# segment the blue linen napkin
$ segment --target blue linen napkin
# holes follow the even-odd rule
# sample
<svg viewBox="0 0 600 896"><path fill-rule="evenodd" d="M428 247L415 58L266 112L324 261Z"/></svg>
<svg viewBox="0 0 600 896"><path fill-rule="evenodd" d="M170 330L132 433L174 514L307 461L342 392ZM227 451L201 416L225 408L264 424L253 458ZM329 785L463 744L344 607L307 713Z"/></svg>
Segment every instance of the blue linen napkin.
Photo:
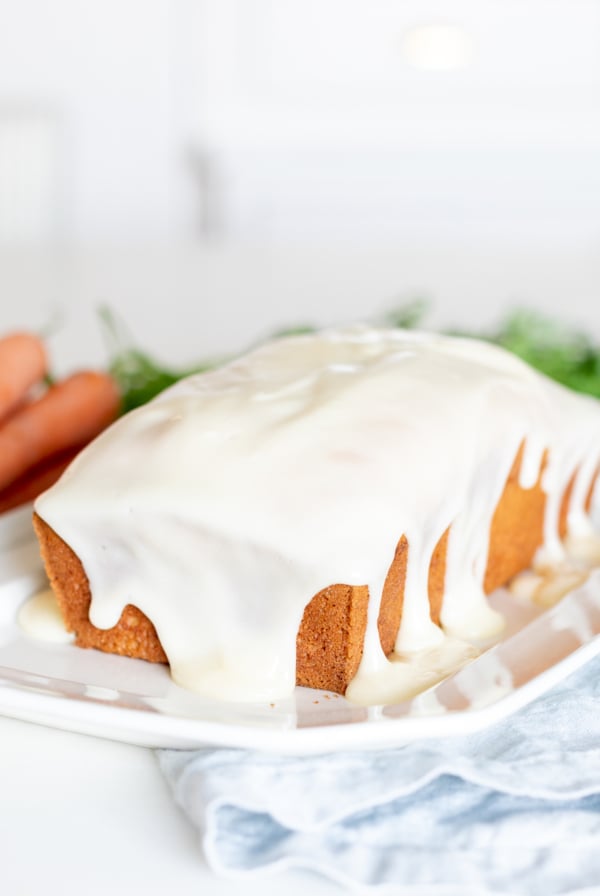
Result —
<svg viewBox="0 0 600 896"><path fill-rule="evenodd" d="M208 863L219 874L242 877L293 867L314 869L355 889L379 889L419 896L468 896L472 894L527 894L533 896L600 892L600 656L543 697L509 719L475 735L420 742L382 751L346 752L302 758L281 757L250 751L208 748L195 751L160 750L159 760L176 798L201 835Z"/></svg>

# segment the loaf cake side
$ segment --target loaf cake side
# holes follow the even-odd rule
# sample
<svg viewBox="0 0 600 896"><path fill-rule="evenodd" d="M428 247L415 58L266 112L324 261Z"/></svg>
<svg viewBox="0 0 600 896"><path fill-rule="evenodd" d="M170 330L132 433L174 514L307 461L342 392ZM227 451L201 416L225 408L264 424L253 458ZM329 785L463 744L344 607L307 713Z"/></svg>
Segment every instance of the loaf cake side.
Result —
<svg viewBox="0 0 600 896"><path fill-rule="evenodd" d="M343 693L356 673L361 660L369 596L367 587L333 584L320 591L306 606L296 641L296 676L298 684ZM81 562L74 552L38 515L34 513L34 525L44 563L67 629L76 634L76 645L166 664L167 658L152 623L138 608L127 605L116 625L109 629L99 629L90 622L89 613L91 598L89 583ZM518 484L522 452L520 448L493 517L484 587L487 594L505 584L510 578L530 565L536 551L542 543L545 496L541 486L541 474L533 488L525 489ZM410 547L404 535L400 540L386 579L378 622L379 634L385 655L391 653L400 626L406 569ZM429 571L429 596L432 621L439 625L443 597L448 530L438 543L432 556ZM571 481L563 498L560 517L560 533L565 534L568 503L572 488ZM589 508L591 490L586 502Z"/></svg>

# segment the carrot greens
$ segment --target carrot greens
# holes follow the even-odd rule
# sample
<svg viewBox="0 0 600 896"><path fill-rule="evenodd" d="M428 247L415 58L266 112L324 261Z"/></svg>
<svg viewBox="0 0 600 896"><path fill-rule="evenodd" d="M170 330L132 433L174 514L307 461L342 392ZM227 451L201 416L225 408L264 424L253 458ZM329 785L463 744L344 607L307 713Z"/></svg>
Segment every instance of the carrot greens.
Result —
<svg viewBox="0 0 600 896"><path fill-rule="evenodd" d="M528 310L514 310L494 330L481 332L452 331L454 335L478 338L508 349L542 373L570 388L600 398L600 346L587 334L541 313ZM144 404L166 388L188 375L209 370L221 365L228 359L207 359L180 369L165 365L149 354L135 347L130 336L107 308L101 308L100 314L111 357L109 370L122 392L123 413ZM427 310L426 301L419 299L389 311L377 322L381 325L411 329L423 325ZM314 327L304 324L279 330L273 335L277 337L299 335L312 332Z"/></svg>

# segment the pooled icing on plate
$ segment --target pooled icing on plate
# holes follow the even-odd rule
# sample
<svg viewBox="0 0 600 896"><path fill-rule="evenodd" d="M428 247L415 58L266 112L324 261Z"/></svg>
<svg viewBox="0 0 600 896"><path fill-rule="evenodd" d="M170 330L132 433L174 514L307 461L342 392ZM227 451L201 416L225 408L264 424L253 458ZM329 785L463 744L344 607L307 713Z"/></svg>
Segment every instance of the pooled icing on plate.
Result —
<svg viewBox="0 0 600 896"><path fill-rule="evenodd" d="M525 446L518 479L525 489L536 484L546 452L542 484L547 494L543 554L546 563L562 559L564 550L558 531L561 498L570 479L576 474L568 521L569 533L582 538L592 532L584 504L600 462L600 404L551 382L502 349L475 341L409 331L357 327L274 341L216 371L190 377L115 423L80 454L58 483L36 501L36 512L75 550L89 578L92 595L90 620L101 629L115 626L126 604L134 604L153 621L176 682L208 696L239 700L275 700L290 694L295 685L295 642L304 609L314 595L329 584L368 585L370 595L363 658L348 697L372 704L390 696L398 669L382 652L376 625L384 582L401 535L410 545L397 652L407 654L441 645L446 633L454 638L489 638L503 624L482 591L492 517L519 448ZM428 594L429 563L436 544L450 525L441 629L431 621Z"/></svg>

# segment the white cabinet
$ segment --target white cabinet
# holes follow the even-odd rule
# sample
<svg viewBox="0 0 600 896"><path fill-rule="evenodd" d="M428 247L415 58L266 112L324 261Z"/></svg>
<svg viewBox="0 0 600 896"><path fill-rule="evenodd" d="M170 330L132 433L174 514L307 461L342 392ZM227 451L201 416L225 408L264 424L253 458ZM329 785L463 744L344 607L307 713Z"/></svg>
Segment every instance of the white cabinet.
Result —
<svg viewBox="0 0 600 896"><path fill-rule="evenodd" d="M3 9L0 20L0 243L18 237L44 240L52 235L87 242L160 241L203 234L252 241L450 242L555 246L600 238L600 0L91 0L83 5L75 0L21 0ZM17 133L9 120L15 109L42 110L43 120Z"/></svg>
<svg viewBox="0 0 600 896"><path fill-rule="evenodd" d="M198 38L188 67L198 105L191 130L202 165L202 184L213 212L209 218L227 234L245 238L479 241L557 244L600 237L600 2L596 0L287 0L206 0L200 5L187 4L186 30Z"/></svg>

